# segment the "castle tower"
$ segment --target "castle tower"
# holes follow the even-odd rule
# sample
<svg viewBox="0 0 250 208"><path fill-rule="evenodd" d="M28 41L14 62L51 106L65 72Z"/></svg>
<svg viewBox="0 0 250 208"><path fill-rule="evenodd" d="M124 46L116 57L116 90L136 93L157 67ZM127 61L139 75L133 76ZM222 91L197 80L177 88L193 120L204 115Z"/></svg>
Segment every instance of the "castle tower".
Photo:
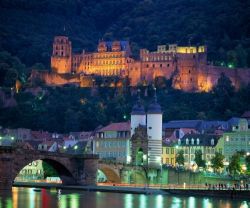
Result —
<svg viewBox="0 0 250 208"><path fill-rule="evenodd" d="M155 167L159 168L161 166L162 146L162 115L161 106L157 103L156 88L155 90L154 101L149 105L147 113L147 125L148 145L148 166Z"/></svg>
<svg viewBox="0 0 250 208"><path fill-rule="evenodd" d="M199 75L199 69L203 68L206 64L206 58L207 54L205 46L197 46L199 47L193 46L177 47L177 48L177 55L176 53L177 61L177 68L178 66L180 80L179 87L176 87L186 91L197 91L199 88L198 84L199 78L198 73Z"/></svg>
<svg viewBox="0 0 250 208"><path fill-rule="evenodd" d="M138 98L136 104L133 106L131 114L131 135L132 137L135 132L135 128L136 128L141 125L142 126L146 126L146 116L144 108L141 102L140 95L140 91L138 91Z"/></svg>
<svg viewBox="0 0 250 208"><path fill-rule="evenodd" d="M53 72L60 74L71 73L72 61L72 50L71 41L69 41L68 37L64 36L57 36L54 38L53 47L53 52L51 58L51 68Z"/></svg>

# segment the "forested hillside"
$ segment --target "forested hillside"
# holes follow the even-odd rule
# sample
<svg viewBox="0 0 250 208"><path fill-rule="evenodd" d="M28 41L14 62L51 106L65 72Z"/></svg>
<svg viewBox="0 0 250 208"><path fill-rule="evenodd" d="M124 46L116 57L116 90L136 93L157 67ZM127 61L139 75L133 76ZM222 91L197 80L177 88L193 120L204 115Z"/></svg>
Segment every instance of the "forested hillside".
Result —
<svg viewBox="0 0 250 208"><path fill-rule="evenodd" d="M204 44L208 45L209 55L209 60L219 65L225 65L232 64L235 66L243 67L250 66L250 1L246 0L223 0L219 1L211 0L139 0L93 0L89 1L85 0L0 0L0 43L1 50L5 50L18 57L29 67L40 61L48 68L51 51L51 46L54 35L64 34L69 35L73 42L74 51L89 50L94 50L99 39L128 39L130 41L136 56L139 48L144 47L151 49L155 49L157 44L175 43L182 44Z"/></svg>
<svg viewBox="0 0 250 208"><path fill-rule="evenodd" d="M42 85L39 93L32 93L26 88L31 86L28 80L29 72L33 69L49 69L53 38L57 35L68 35L73 43L73 50L78 53L83 49L90 51L95 50L99 39L110 40L125 39L130 41L134 55L138 57L138 50L144 47L154 51L158 44L176 43L180 45L195 44L207 44L209 61L217 65L240 67L250 67L250 0L116 0L0 0L0 89L1 97L12 98L12 107L4 108L4 103L0 102L0 126L14 128L21 127L61 132L92 130L98 126L129 119L131 108L136 99L131 93L135 89L98 88L94 94L91 89L76 88L72 86L52 88ZM235 93L229 80L224 79L211 93L186 93L174 90L170 86L170 80L165 80L161 83L156 83L159 101L162 106L164 121L175 119L227 119L233 116L239 116L245 111L250 109L250 85L246 86ZM152 86L141 86L141 95L147 107L152 98ZM12 93L17 77L24 86L19 93Z"/></svg>

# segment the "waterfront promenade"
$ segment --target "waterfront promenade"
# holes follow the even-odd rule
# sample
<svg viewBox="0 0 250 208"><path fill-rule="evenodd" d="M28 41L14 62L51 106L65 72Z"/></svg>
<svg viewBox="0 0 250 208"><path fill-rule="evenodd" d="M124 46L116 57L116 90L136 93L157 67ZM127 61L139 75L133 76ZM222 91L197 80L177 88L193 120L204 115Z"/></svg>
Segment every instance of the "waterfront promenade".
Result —
<svg viewBox="0 0 250 208"><path fill-rule="evenodd" d="M150 194L173 195L197 196L216 197L239 199L250 199L250 189L246 190L247 189L227 189L223 188L219 189L210 189L204 185L181 185L183 186L177 185L150 185L146 186L141 184L120 184L102 183L95 186L73 186L68 185L66 186L59 183L41 183L19 182L15 182L13 186L20 187L27 187L46 188L67 189L71 189L89 191L110 192L121 193L144 194Z"/></svg>

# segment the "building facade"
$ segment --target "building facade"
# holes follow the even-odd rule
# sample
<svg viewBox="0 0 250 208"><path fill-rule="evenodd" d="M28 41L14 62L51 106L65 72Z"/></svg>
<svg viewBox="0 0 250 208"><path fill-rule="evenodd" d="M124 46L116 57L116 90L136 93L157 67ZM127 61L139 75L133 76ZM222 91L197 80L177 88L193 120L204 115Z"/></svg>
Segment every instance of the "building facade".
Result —
<svg viewBox="0 0 250 208"><path fill-rule="evenodd" d="M162 164L165 165L174 167L176 164L176 145L173 143L163 143L162 148Z"/></svg>
<svg viewBox="0 0 250 208"><path fill-rule="evenodd" d="M130 159L129 154L130 156L130 122L123 122L119 123L111 123L111 124L100 129L96 132L95 137L93 141L93 153L95 154L99 154L100 159L113 161L114 162L128 163Z"/></svg>
<svg viewBox="0 0 250 208"><path fill-rule="evenodd" d="M184 154L184 165L188 168L192 168L195 164L196 166L195 159L195 152L199 149L202 153L202 159L205 160L206 164L210 164L211 160L214 156L216 151L215 148L217 144L218 140L218 139L217 135L199 134L188 134L178 140L178 151L183 150Z"/></svg>
<svg viewBox="0 0 250 208"><path fill-rule="evenodd" d="M225 132L219 140L215 150L221 153L225 156L225 162L229 162L234 153L241 152L250 153L250 130L249 125L250 125L246 119L239 119L238 124L234 125L231 132Z"/></svg>

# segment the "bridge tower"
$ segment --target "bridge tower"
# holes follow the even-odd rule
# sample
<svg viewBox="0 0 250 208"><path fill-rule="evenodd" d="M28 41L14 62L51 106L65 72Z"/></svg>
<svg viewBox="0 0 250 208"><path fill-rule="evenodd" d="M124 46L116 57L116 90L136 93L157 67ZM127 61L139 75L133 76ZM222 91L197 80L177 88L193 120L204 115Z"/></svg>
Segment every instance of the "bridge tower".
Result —
<svg viewBox="0 0 250 208"><path fill-rule="evenodd" d="M147 112L147 125L148 145L148 166L151 167L159 168L161 166L162 146L162 115L161 106L157 103L156 88L153 102L149 105Z"/></svg>
<svg viewBox="0 0 250 208"><path fill-rule="evenodd" d="M132 137L135 132L135 128L139 127L140 125L142 126L146 126L146 115L144 107L141 102L140 96L140 92L138 89L138 96L136 104L133 106L131 114L131 135Z"/></svg>

